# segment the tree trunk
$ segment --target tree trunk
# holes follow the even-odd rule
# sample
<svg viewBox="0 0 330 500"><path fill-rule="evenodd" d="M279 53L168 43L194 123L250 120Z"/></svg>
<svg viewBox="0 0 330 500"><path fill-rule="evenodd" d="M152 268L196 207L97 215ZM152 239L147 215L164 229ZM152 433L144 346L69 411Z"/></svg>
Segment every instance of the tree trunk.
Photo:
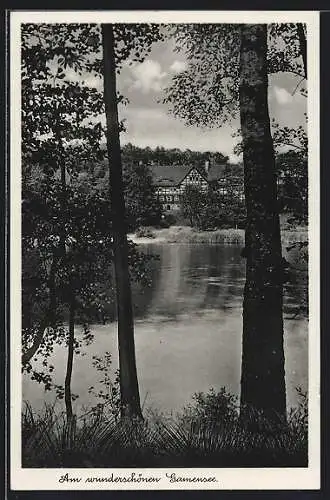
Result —
<svg viewBox="0 0 330 500"><path fill-rule="evenodd" d="M65 266L67 253L66 250L66 232L65 228L68 215L67 210L66 176L66 167L64 159L64 155L61 131L61 111L59 107L57 107L57 122L55 130L55 136L57 140L59 157L58 162L60 166L61 182L61 190L60 205L63 219L59 229L59 250L61 257L63 266ZM69 288L65 293L63 289L61 293L69 297L69 327L68 350L67 365L64 388L64 395L67 418L67 420L70 424L73 420L71 385L73 363L74 351L74 336L75 314L75 300L71 282L69 284Z"/></svg>
<svg viewBox="0 0 330 500"><path fill-rule="evenodd" d="M283 272L280 229L277 201L277 190L273 144L270 129L268 105L268 81L266 69L267 37L267 25L246 25L241 27L240 72L239 93L240 103L240 114L243 145L245 195L247 215L247 222L245 234L246 277L243 306L243 342L241 388L241 412L252 410L260 411L270 417L277 416L286 417L286 401L283 342Z"/></svg>
<svg viewBox="0 0 330 500"><path fill-rule="evenodd" d="M67 367L66 371L64 392L66 412L68 421L71 421L73 416L72 404L71 385L74 351L74 334L75 316L75 312L74 299L72 299L70 304L69 315L69 327L68 350Z"/></svg>
<svg viewBox="0 0 330 500"><path fill-rule="evenodd" d="M121 417L142 417L139 393L135 355L133 315L131 289L129 271L127 234L125 220L125 208L121 158L116 88L116 71L113 28L111 24L102 24L102 34L104 61L104 93L107 129L107 145L110 171L109 175L112 210L113 243L118 321L119 366L120 376L121 406Z"/></svg>
<svg viewBox="0 0 330 500"><path fill-rule="evenodd" d="M300 46L300 50L303 61L304 71L305 78L307 79L307 46L306 37L303 24L299 23L297 25L297 29L299 40Z"/></svg>

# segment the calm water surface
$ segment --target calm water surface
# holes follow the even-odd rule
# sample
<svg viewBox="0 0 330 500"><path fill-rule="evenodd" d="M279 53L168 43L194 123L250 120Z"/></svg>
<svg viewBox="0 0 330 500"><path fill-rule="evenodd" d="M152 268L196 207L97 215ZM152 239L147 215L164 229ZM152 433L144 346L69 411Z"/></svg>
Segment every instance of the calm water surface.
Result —
<svg viewBox="0 0 330 500"><path fill-rule="evenodd" d="M145 405L168 412L178 410L191 399L193 392L208 391L212 386L216 389L225 386L227 390L239 395L242 330L242 298L245 276L245 262L240 256L241 249L236 246L168 244L140 246L147 253L158 255L159 259L151 264L151 287L143 288L135 285L133 292L135 315L135 334L136 352L141 398ZM303 284L299 279L286 288L284 313L285 329L286 375L288 405L293 406L298 402L295 387L300 386L307 390L308 369L307 320L299 316L292 320L293 312L303 299ZM75 356L72 383L72 391L80 396L76 404L87 405L94 401L88 392L90 386L97 386L100 375L91 365L91 357L95 354L100 356L106 351L113 352L113 368L117 369L117 326L115 322L105 325L94 325L95 342L85 349L85 356ZM53 398L52 394L45 394L41 386L24 377L23 386L23 399L28 400L37 408ZM50 363L55 365L54 375L57 383L63 384L66 359L65 349L58 347ZM81 334L77 328L77 338Z"/></svg>

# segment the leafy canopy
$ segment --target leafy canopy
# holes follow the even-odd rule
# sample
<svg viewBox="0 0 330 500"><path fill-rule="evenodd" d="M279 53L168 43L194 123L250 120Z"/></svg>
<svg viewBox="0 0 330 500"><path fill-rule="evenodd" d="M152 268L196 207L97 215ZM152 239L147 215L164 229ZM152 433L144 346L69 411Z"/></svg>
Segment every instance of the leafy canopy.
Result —
<svg viewBox="0 0 330 500"><path fill-rule="evenodd" d="M220 127L225 121L233 119L237 115L238 107L239 63L240 39L240 24L179 24L173 26L171 31L176 41L176 51L185 53L188 64L187 69L174 77L170 85L165 91L164 103L169 105L171 113L183 120L188 125L198 125L204 127ZM267 66L268 73L290 72L303 79L304 75L297 24L269 24L268 29L268 43Z"/></svg>

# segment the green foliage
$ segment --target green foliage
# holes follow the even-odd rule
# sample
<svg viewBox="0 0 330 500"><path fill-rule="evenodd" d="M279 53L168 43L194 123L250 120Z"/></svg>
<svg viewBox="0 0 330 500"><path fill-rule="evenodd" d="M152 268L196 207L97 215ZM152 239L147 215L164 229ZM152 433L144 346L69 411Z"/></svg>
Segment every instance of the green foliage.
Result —
<svg viewBox="0 0 330 500"><path fill-rule="evenodd" d="M199 168L205 164L205 161L210 161L216 164L223 164L228 162L229 158L221 153L219 152L208 152L192 151L188 149L182 150L175 148L170 149L162 147L157 147L153 149L149 147L143 148L135 146L129 143L122 147L122 155L123 163L126 164L132 163L139 164L140 161L145 165L190 165Z"/></svg>
<svg viewBox="0 0 330 500"><path fill-rule="evenodd" d="M212 231L198 231L193 229L192 231L179 231L180 227L178 227L176 231L172 231L168 236L167 241L171 243L199 244L210 244L239 245L244 246L244 231L240 229L219 229Z"/></svg>
<svg viewBox="0 0 330 500"><path fill-rule="evenodd" d="M104 414L109 415L117 420L120 418L120 384L119 371L117 370L115 374L115 380L112 382L111 375L112 354L107 351L102 357L94 355L92 365L102 376L98 383L101 385L102 389L96 390L94 386L89 387L88 392L98 399L99 401L96 406L93 406L91 410L92 414L97 415Z"/></svg>
<svg viewBox="0 0 330 500"><path fill-rule="evenodd" d="M204 207L206 200L205 194L197 187L192 185L187 185L182 193L180 201L182 214L184 218L185 216L189 221L191 226L201 227L201 213Z"/></svg>
<svg viewBox="0 0 330 500"><path fill-rule="evenodd" d="M56 172L61 164L64 146L67 160L67 172L73 171L75 166L84 164L88 159L98 158L102 155L97 144L102 132L99 121L93 121L104 109L103 96L95 87L91 86L81 76L91 69L91 62L94 58L94 47L88 42L98 30L95 25L80 25L52 24L42 25L24 24L22 29L22 150L25 163L39 163L48 174Z"/></svg>
<svg viewBox="0 0 330 500"><path fill-rule="evenodd" d="M304 68L303 55L304 48L302 46L301 39L299 35L299 24L295 23L287 23L277 24L273 23L273 24L268 25L268 43L267 64L268 74L283 72L291 73L302 79L306 77ZM306 26L300 25L305 35Z"/></svg>
<svg viewBox="0 0 330 500"><path fill-rule="evenodd" d="M276 166L278 179L281 181L278 197L280 206L280 211L284 213L290 214L290 218L288 219L288 223L292 223L298 225L306 224L308 220L308 178L307 157L303 154L292 151L276 155Z"/></svg>
<svg viewBox="0 0 330 500"><path fill-rule="evenodd" d="M176 42L176 51L185 53L188 63L187 69L175 76L166 91L164 102L168 104L172 113L181 119L188 125L198 125L204 127L217 127L237 116L238 112L238 103L240 32L240 24L177 24L172 27L171 33ZM297 24L268 24L268 43L267 66L268 73L276 73L280 71L290 72L300 77L300 81L304 77L303 62L301 56L301 47L298 33Z"/></svg>
<svg viewBox="0 0 330 500"><path fill-rule="evenodd" d="M291 128L286 126L280 127L278 123L277 124L273 118L272 123L272 133L273 137L274 145L278 150L286 146L293 150L298 155L303 158L307 161L308 151L308 140L306 131L306 127L301 125L295 128ZM305 116L306 120L307 118L306 114Z"/></svg>
<svg viewBox="0 0 330 500"><path fill-rule="evenodd" d="M151 238L151 239L155 238L155 234L151 227L141 227L136 230L135 235L139 238Z"/></svg>
<svg viewBox="0 0 330 500"><path fill-rule="evenodd" d="M62 194L58 181L41 176L38 184L30 185L25 182L23 216L23 353L33 341L36 329L48 327L43 343L47 348L45 352L39 347L39 354L51 354L53 341L63 342L67 338L63 329L63 323L67 316L67 305L72 292L75 297L77 315L82 323L90 320L97 311L101 311L107 301L112 300L111 293L111 240L110 207L107 199L92 191L88 192L81 188L78 178L65 189L65 211L60 209ZM65 255L61 255L61 227L65 227L66 237L65 242L66 250ZM53 267L54 271L53 282L50 284L50 271ZM49 316L43 327L45 316Z"/></svg>
<svg viewBox="0 0 330 500"><path fill-rule="evenodd" d="M180 214L174 213L176 214L169 212L165 212L162 216L162 218L160 222L160 227L163 228L168 228L171 226L180 222Z"/></svg>
<svg viewBox="0 0 330 500"><path fill-rule="evenodd" d="M308 220L308 141L305 127L299 126L295 128L281 127L273 119L272 126L272 133L274 145L277 151L275 156L276 166L276 171L278 182L278 191L279 209L280 213L291 215L287 222L296 225L302 225L307 224ZM239 155L242 151L242 142L235 147L235 153Z"/></svg>
<svg viewBox="0 0 330 500"><path fill-rule="evenodd" d="M108 262L110 249L109 242L111 237L109 223L104 224L104 216L109 220L109 204L104 197L99 200L93 192L83 192L78 181L78 174L87 160L97 160L104 155L98 145L103 131L96 119L103 110L103 95L94 88L87 85L79 75L88 70L94 51L88 41L96 26L72 25L27 25L22 26L22 136L23 262L28 262L32 253L37 255L37 264L32 271L42 279L39 283L33 282L28 274L23 284L23 302L29 302L28 314L23 315L23 329L26 324L31 333L37 322L41 337L46 327L52 326L53 337L46 344L51 351L52 342L63 322L63 316L72 292L82 308L92 297L91 275L95 272L99 274L104 258ZM100 259L96 259L91 250L99 241L102 234L103 244ZM27 338L23 336L23 354L28 345ZM32 285L32 299L26 299L31 292ZM62 340L67 337L63 333Z"/></svg>
<svg viewBox="0 0 330 500"><path fill-rule="evenodd" d="M181 198L181 211L183 216L189 220L191 226L201 230L213 230L219 228L243 228L245 224L245 207L244 202L240 199L238 195L234 193L229 182L226 186L226 194L222 194L217 185L208 189L207 193L194 186L186 186Z"/></svg>
<svg viewBox="0 0 330 500"><path fill-rule="evenodd" d="M239 410L238 398L227 392L223 386L217 393L212 387L208 393L195 393L192 398L193 402L189 405L185 407L181 415L179 415L179 421L184 426L188 423L190 426L192 423L201 425L203 423L212 426L221 426L226 421L238 422Z"/></svg>
<svg viewBox="0 0 330 500"><path fill-rule="evenodd" d="M158 225L161 219L162 209L160 204L156 196L155 189L151 175L147 166L143 164L135 165L131 163L129 164L124 164L123 173L125 201L126 203L126 213L128 229L133 230L140 226Z"/></svg>
<svg viewBox="0 0 330 500"><path fill-rule="evenodd" d="M185 53L188 61L188 69L180 73L173 78L171 84L166 90L166 96L163 101L168 104L172 113L184 120L187 125L200 125L206 127L218 126L220 121L233 118L237 114L238 92L238 63L240 40L239 25L229 24L181 24L173 27L173 34L176 40L177 50Z"/></svg>

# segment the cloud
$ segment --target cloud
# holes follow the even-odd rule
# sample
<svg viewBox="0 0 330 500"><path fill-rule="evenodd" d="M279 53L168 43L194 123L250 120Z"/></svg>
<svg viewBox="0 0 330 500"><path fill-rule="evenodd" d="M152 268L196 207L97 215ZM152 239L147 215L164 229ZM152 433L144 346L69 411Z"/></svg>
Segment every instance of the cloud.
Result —
<svg viewBox="0 0 330 500"><path fill-rule="evenodd" d="M282 74L278 75L271 75L269 79L269 110L271 118L274 118L276 122L280 124L280 126L286 126L294 128L305 123L305 119L304 114L307 110L307 99L300 94L299 90L292 95L298 82L298 79L291 75Z"/></svg>
<svg viewBox="0 0 330 500"><path fill-rule="evenodd" d="M274 94L276 99L278 103L283 105L286 104L287 104L293 100L293 96L284 88L282 87L274 86Z"/></svg>
<svg viewBox="0 0 330 500"><path fill-rule="evenodd" d="M163 79L167 76L167 72L162 72L160 63L154 60L148 59L142 63L134 65L131 70L133 76L135 80L132 86L133 88L140 89L143 93L147 93L151 91L158 92L162 91L162 83Z"/></svg>
<svg viewBox="0 0 330 500"><path fill-rule="evenodd" d="M175 60L170 67L170 70L175 73L180 73L186 70L187 68L187 63L183 61Z"/></svg>
<svg viewBox="0 0 330 500"><path fill-rule="evenodd" d="M148 146L154 148L158 146L163 146L167 148L179 148L184 150L188 148L192 150L205 151L219 151L227 155L232 154L233 149L238 140L232 138L232 127L238 127L239 123L234 123L230 126L224 126L220 129L203 130L197 127L187 127L182 122L167 114L165 109L161 108L153 109L148 109L140 107L132 107L128 106L120 109L120 119L127 119L127 132L121 135L121 141L123 144L129 142L141 147Z"/></svg>

